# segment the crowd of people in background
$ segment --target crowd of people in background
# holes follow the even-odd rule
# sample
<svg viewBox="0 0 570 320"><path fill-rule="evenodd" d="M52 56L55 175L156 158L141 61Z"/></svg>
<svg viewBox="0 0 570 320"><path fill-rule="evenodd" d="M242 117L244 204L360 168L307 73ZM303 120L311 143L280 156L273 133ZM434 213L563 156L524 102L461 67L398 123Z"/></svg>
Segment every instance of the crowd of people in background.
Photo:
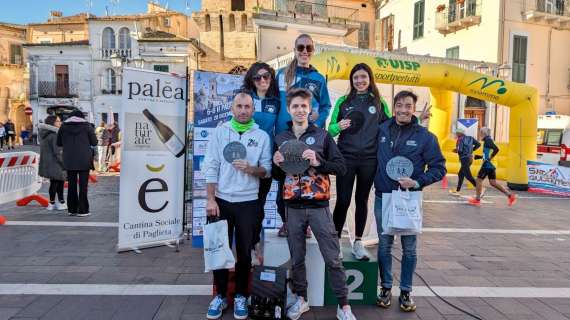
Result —
<svg viewBox="0 0 570 320"><path fill-rule="evenodd" d="M43 122L38 124L38 131L40 146L39 176L49 180L49 198L48 211L54 211L67 210L70 216L85 217L90 215L88 195L88 185L90 172L95 170L103 172L108 170L109 164L119 160L120 130L116 122L107 125L103 122L96 128L86 120L84 114L79 110L74 110L63 121L58 115L48 115ZM68 190L66 199L64 195L64 191L66 184Z"/></svg>

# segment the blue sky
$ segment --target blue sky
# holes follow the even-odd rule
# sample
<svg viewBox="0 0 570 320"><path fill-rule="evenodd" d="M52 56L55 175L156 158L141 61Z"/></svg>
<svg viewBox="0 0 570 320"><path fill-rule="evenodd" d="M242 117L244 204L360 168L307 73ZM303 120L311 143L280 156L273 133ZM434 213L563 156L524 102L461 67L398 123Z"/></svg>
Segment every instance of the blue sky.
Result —
<svg viewBox="0 0 570 320"><path fill-rule="evenodd" d="M48 20L50 10L55 10L62 11L65 16L88 11L98 16L104 16L106 7L115 14L119 15L123 14L142 13L146 11L147 0L16 0L4 5L0 11L0 22L5 22L21 24L43 22ZM164 5L168 2L168 7L173 10L188 14L200 8L201 0L159 0L160 3ZM186 10L186 3L188 3L190 9ZM88 3L93 4L90 10L88 6Z"/></svg>

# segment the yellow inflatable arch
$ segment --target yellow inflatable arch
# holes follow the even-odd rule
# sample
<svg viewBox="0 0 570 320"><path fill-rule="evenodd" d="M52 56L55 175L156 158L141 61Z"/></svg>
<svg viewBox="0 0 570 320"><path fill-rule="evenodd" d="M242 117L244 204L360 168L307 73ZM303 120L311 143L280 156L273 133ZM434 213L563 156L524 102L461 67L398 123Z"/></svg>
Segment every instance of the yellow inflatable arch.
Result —
<svg viewBox="0 0 570 320"><path fill-rule="evenodd" d="M510 107L509 144L498 144L500 151L496 161L498 179L506 180L512 189L524 190L528 187L527 160L536 160L537 113L538 95L536 88L527 85L506 81L487 75L469 71L451 65L426 63L416 61L367 56L337 51L327 51L316 55L310 63L330 80L348 80L351 68L358 63L366 63L372 68L376 82L381 83L428 87L431 92L432 117L429 124L429 130L437 136L447 161L448 172L457 173L459 166L457 154L452 152L455 142L451 134L453 104L453 92L457 92L491 102Z"/></svg>

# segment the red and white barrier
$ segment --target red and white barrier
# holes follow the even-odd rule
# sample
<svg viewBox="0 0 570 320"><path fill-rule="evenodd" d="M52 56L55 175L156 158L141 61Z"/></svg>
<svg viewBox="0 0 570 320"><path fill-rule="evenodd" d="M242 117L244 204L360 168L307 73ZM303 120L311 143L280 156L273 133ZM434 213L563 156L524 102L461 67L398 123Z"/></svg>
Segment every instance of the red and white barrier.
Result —
<svg viewBox="0 0 570 320"><path fill-rule="evenodd" d="M18 205L24 205L33 200L37 201L43 206L47 206L47 199L36 194L41 187L42 183L42 179L38 175L39 154L32 152L14 152L10 153L0 153L0 204L14 201L18 201Z"/></svg>

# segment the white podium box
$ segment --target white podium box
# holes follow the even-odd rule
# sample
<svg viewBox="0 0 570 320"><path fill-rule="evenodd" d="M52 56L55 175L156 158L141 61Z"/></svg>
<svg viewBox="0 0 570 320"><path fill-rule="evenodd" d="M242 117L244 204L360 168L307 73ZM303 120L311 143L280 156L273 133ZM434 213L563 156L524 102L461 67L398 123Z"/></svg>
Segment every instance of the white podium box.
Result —
<svg viewBox="0 0 570 320"><path fill-rule="evenodd" d="M307 291L309 306L324 306L325 272L325 264L314 235L311 239L306 239L306 256L305 260L307 271L308 291ZM276 229L270 230L266 228L264 243L264 266L277 267L287 265L290 259L289 247L286 238L282 238L277 236L278 230Z"/></svg>

